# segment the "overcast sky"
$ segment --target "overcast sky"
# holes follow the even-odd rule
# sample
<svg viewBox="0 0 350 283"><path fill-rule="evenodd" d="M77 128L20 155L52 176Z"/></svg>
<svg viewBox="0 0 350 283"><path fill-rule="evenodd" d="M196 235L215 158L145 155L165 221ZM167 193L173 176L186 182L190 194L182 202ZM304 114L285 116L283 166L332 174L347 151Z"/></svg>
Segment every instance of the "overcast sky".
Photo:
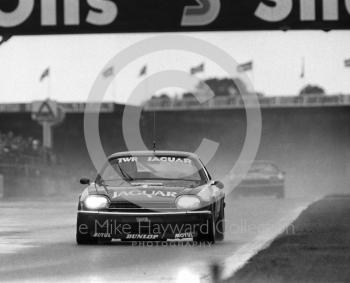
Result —
<svg viewBox="0 0 350 283"><path fill-rule="evenodd" d="M119 52L132 44L157 34L121 34L117 35L86 35L64 36L14 37L0 47L1 102L25 102L43 99L50 93L51 98L61 101L69 101L84 102L96 77L108 61ZM319 31L307 32L276 32L244 32L196 33L187 34L207 41L218 46L227 52L238 62L254 61L254 71L248 73L256 90L263 92L268 96L285 95L296 95L303 86L308 83L321 85L329 94L342 93L350 94L350 68L344 68L344 59L350 59L350 31L335 31L327 33ZM113 100L119 102L124 102L131 92L143 78L138 77L141 68L147 63L149 75L157 72L172 69L189 72L190 68L205 62L205 72L197 76L202 79L212 77L226 77L225 72L213 62L200 56L182 51L162 51L145 56L129 64L117 77L104 100ZM47 79L40 83L39 78L43 72L50 65L51 79ZM300 78L303 56L305 60L305 79ZM48 87L50 81L50 91Z"/></svg>

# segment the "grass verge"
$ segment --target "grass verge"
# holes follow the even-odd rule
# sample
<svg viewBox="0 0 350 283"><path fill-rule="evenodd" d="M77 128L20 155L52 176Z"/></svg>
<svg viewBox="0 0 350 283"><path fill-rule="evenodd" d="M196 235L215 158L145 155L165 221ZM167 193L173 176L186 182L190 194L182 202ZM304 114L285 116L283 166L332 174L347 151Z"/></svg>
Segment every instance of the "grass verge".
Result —
<svg viewBox="0 0 350 283"><path fill-rule="evenodd" d="M294 222L287 230L273 241L269 247L261 251L250 260L244 267L237 271L233 277L228 282L244 283L267 282L275 283L276 282L306 282L310 283L329 282L350 282L350 195L333 195L316 202L308 207Z"/></svg>

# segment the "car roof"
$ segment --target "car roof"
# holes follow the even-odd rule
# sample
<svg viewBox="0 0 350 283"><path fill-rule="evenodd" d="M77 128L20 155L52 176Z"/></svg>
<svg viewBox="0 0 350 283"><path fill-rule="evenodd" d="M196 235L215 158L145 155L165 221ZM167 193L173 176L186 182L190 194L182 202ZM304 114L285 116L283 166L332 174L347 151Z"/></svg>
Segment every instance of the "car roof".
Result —
<svg viewBox="0 0 350 283"><path fill-rule="evenodd" d="M196 154L188 152L180 151L160 151L156 150L158 151L127 151L115 153L111 155L110 155L108 159L111 159L124 156L150 156L148 155L162 156L162 155L166 156L168 155L178 157L187 157L195 159L199 159L199 158Z"/></svg>
<svg viewBox="0 0 350 283"><path fill-rule="evenodd" d="M244 161L239 163L242 164L252 164L250 165L259 164L268 164L276 166L276 165L273 161L265 160L255 160L252 162Z"/></svg>
<svg viewBox="0 0 350 283"><path fill-rule="evenodd" d="M262 164L275 165L274 162L266 160L257 160L252 163L254 164Z"/></svg>
<svg viewBox="0 0 350 283"><path fill-rule="evenodd" d="M254 166L273 166L277 170L281 170L273 161L265 160L254 160L252 163L248 162L240 162L240 164L250 164L251 169Z"/></svg>

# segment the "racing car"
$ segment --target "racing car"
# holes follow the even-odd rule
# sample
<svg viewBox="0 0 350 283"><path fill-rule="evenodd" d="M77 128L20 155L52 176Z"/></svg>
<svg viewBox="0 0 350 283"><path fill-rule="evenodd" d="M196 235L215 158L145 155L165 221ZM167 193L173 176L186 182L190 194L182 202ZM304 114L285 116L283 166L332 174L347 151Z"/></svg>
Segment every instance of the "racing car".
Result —
<svg viewBox="0 0 350 283"><path fill-rule="evenodd" d="M195 241L213 243L224 239L225 221L224 209L225 205L225 196L223 183L219 181L213 181L207 170L197 155L186 152L164 151L119 152L110 156L101 170L93 181L86 178L81 179L80 183L87 186L80 195L78 205L76 235L77 244L95 244L114 240L125 241L158 241L191 239Z"/></svg>
<svg viewBox="0 0 350 283"><path fill-rule="evenodd" d="M243 178L240 184L234 189L233 194L234 198L238 198L241 196L253 196L255 195L274 196L277 198L281 199L285 197L285 172L280 170L275 164L269 161L255 161L251 166L247 174Z"/></svg>

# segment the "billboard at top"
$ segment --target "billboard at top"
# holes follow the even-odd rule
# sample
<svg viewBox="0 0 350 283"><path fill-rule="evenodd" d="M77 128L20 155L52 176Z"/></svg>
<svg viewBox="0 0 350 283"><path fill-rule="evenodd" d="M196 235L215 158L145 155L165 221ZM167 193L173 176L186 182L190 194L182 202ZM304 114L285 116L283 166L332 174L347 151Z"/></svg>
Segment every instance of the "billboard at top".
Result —
<svg viewBox="0 0 350 283"><path fill-rule="evenodd" d="M350 28L350 0L0 0L0 34L21 35L64 34L97 33L142 32L184 31L271 30L306 29L316 29L325 30Z"/></svg>

